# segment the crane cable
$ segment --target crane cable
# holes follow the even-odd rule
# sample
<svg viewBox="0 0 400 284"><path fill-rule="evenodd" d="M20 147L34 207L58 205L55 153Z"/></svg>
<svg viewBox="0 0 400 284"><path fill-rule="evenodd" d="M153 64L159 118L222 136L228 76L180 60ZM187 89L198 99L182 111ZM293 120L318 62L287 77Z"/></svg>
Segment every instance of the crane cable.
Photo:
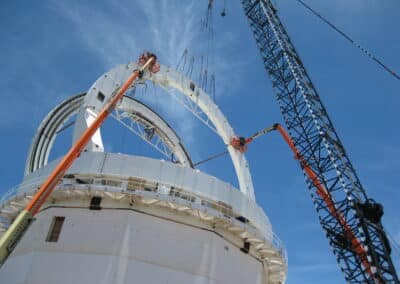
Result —
<svg viewBox="0 0 400 284"><path fill-rule="evenodd" d="M396 255L399 256L400 256L400 245L396 239L391 233L387 232L386 233L389 238L392 250L394 250Z"/></svg>
<svg viewBox="0 0 400 284"><path fill-rule="evenodd" d="M387 72L397 79L400 80L400 75L398 74L392 69L385 64L379 59L375 56L369 51L365 48L353 40L349 35L345 33L329 21L316 11L313 9L311 7L301 0L297 0L297 1L321 20L331 27L331 28L337 32L349 42L360 50L372 60L379 65Z"/></svg>
<svg viewBox="0 0 400 284"><path fill-rule="evenodd" d="M207 162L223 156L229 153L228 150L224 150L226 151L219 153L212 156L210 156L210 157L200 161L193 164L194 167Z"/></svg>
<svg viewBox="0 0 400 284"><path fill-rule="evenodd" d="M275 123L273 125L256 132L251 136L247 138L235 136L231 138L229 145L225 145L227 146L231 146L242 153L246 152L247 148L246 145L252 142L256 139L274 130L276 130L279 124ZM229 150L224 150L226 151L215 154L205 159L200 161L193 164L193 166L197 166L204 163L215 159L225 155L229 153Z"/></svg>

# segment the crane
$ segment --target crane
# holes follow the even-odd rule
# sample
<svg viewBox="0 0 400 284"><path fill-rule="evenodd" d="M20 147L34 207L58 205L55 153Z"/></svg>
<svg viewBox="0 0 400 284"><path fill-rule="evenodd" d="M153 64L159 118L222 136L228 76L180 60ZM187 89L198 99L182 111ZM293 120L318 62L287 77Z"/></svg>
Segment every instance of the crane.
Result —
<svg viewBox="0 0 400 284"><path fill-rule="evenodd" d="M276 126L271 129L277 129L295 154L306 177L308 187L319 217L320 224L325 232L340 267L348 283L366 283L370 284L387 283L400 284L390 255L391 251L390 245L381 222L383 211L382 205L369 198L356 173L322 102L289 36L281 22L276 9L270 0L241 0L242 7L248 20L265 67L270 79L286 125L288 133L281 127ZM231 145L239 151L244 152L246 145L253 140L241 137L232 139Z"/></svg>
<svg viewBox="0 0 400 284"><path fill-rule="evenodd" d="M271 80L289 133L280 126L276 125L249 138L232 138L231 145L243 153L247 144L260 135L275 130L279 131L297 158L307 178L307 182L323 228L333 249L335 255L348 283L400 283L390 256L390 246L381 222L383 211L382 206L367 196L316 90L281 21L273 4L268 0L241 0L243 8L248 19L265 66ZM133 73L125 84L121 87L92 124L56 167L34 197L16 219L0 240L0 263L3 263L29 225L32 219L51 193L61 178L81 152L90 138L134 81L148 68L152 72L157 72L156 57L148 54L141 59L142 68Z"/></svg>

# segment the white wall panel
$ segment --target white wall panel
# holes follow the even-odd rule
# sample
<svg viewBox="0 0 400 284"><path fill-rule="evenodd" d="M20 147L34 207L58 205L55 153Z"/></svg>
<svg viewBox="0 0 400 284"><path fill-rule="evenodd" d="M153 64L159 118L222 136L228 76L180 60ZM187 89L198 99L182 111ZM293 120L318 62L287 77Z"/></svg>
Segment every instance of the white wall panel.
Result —
<svg viewBox="0 0 400 284"><path fill-rule="evenodd" d="M68 172L71 173L81 173L114 175L120 177L136 177L177 187L210 199L224 202L232 206L234 210L250 220L266 236L270 236L272 231L270 223L267 217L263 211L255 202L233 187L229 184L209 175L187 167L183 167L172 163L144 157L132 156L118 154L95 152L83 153ZM25 181L29 181L30 177L40 176L45 177L54 166L55 160L42 170L38 170L33 174L26 177ZM22 185L21 192L32 190L32 188L24 188Z"/></svg>
<svg viewBox="0 0 400 284"><path fill-rule="evenodd" d="M15 284L36 284L119 283L123 284L140 283L202 284L217 283L241 284L245 283L262 284L262 264L250 255L244 253L215 233L129 210L104 209L99 211L85 209L51 208L40 213L13 253L0 270L0 283ZM58 242L50 243L45 241L53 216L65 216L65 221Z"/></svg>

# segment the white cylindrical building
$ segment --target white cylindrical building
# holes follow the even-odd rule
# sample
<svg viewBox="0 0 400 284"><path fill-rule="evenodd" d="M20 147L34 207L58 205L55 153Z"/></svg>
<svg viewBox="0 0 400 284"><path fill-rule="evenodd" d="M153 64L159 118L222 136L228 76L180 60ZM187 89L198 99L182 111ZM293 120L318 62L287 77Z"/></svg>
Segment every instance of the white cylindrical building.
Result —
<svg viewBox="0 0 400 284"><path fill-rule="evenodd" d="M176 163L145 157L104 152L100 131L96 133L84 153L78 158L34 220L0 270L0 283L14 284L131 283L206 283L253 284L281 283L285 281L287 266L285 249L273 233L269 220L262 209L255 202L249 167L243 154L228 146L229 151L238 177L240 189L234 188L229 184L193 168L190 158L173 129L156 113L138 101L125 97L117 107L115 117L128 127L139 130L137 134L158 150L173 154L179 159ZM57 133L70 116L77 114L73 140L77 138L111 96L113 92L136 67L134 63L113 68L97 80L87 93L70 98L52 110L40 125L29 152L23 182L2 197L0 207L1 235L57 164L58 160L48 162L49 153ZM210 125L227 145L234 132L219 109L205 93L186 77L163 65L157 75L146 74L143 80L149 80L166 89L175 89L207 116Z"/></svg>

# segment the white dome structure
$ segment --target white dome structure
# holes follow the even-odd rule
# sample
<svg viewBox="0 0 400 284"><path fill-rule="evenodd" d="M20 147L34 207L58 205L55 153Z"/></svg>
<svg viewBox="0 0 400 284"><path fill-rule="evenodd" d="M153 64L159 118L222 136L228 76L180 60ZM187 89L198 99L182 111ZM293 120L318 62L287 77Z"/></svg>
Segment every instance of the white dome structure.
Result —
<svg viewBox="0 0 400 284"><path fill-rule="evenodd" d="M239 190L217 178L194 169L190 156L176 133L162 117L141 102L125 96L112 115L157 150L167 156L173 154L177 163L146 157L104 152L103 142L100 131L96 132L83 154L78 158L47 201L0 270L0 283L14 284L139 283L156 283L235 284L250 283L254 284L285 283L287 268L286 250L273 232L270 222L262 209L256 202L249 167L244 154L227 145L238 178ZM42 122L34 138L28 155L23 182L5 194L0 201L0 235L4 232L57 164L58 160L48 161L51 149L58 132L72 115L76 115L73 142L85 130L116 90L137 67L136 62L117 66L100 77L87 92L68 99L53 109ZM184 99L176 98L197 117L219 135L226 145L235 134L229 123L218 107L206 93L187 77L168 67L162 66L157 74L144 73L143 81L150 81L167 90L173 89L181 94Z"/></svg>

